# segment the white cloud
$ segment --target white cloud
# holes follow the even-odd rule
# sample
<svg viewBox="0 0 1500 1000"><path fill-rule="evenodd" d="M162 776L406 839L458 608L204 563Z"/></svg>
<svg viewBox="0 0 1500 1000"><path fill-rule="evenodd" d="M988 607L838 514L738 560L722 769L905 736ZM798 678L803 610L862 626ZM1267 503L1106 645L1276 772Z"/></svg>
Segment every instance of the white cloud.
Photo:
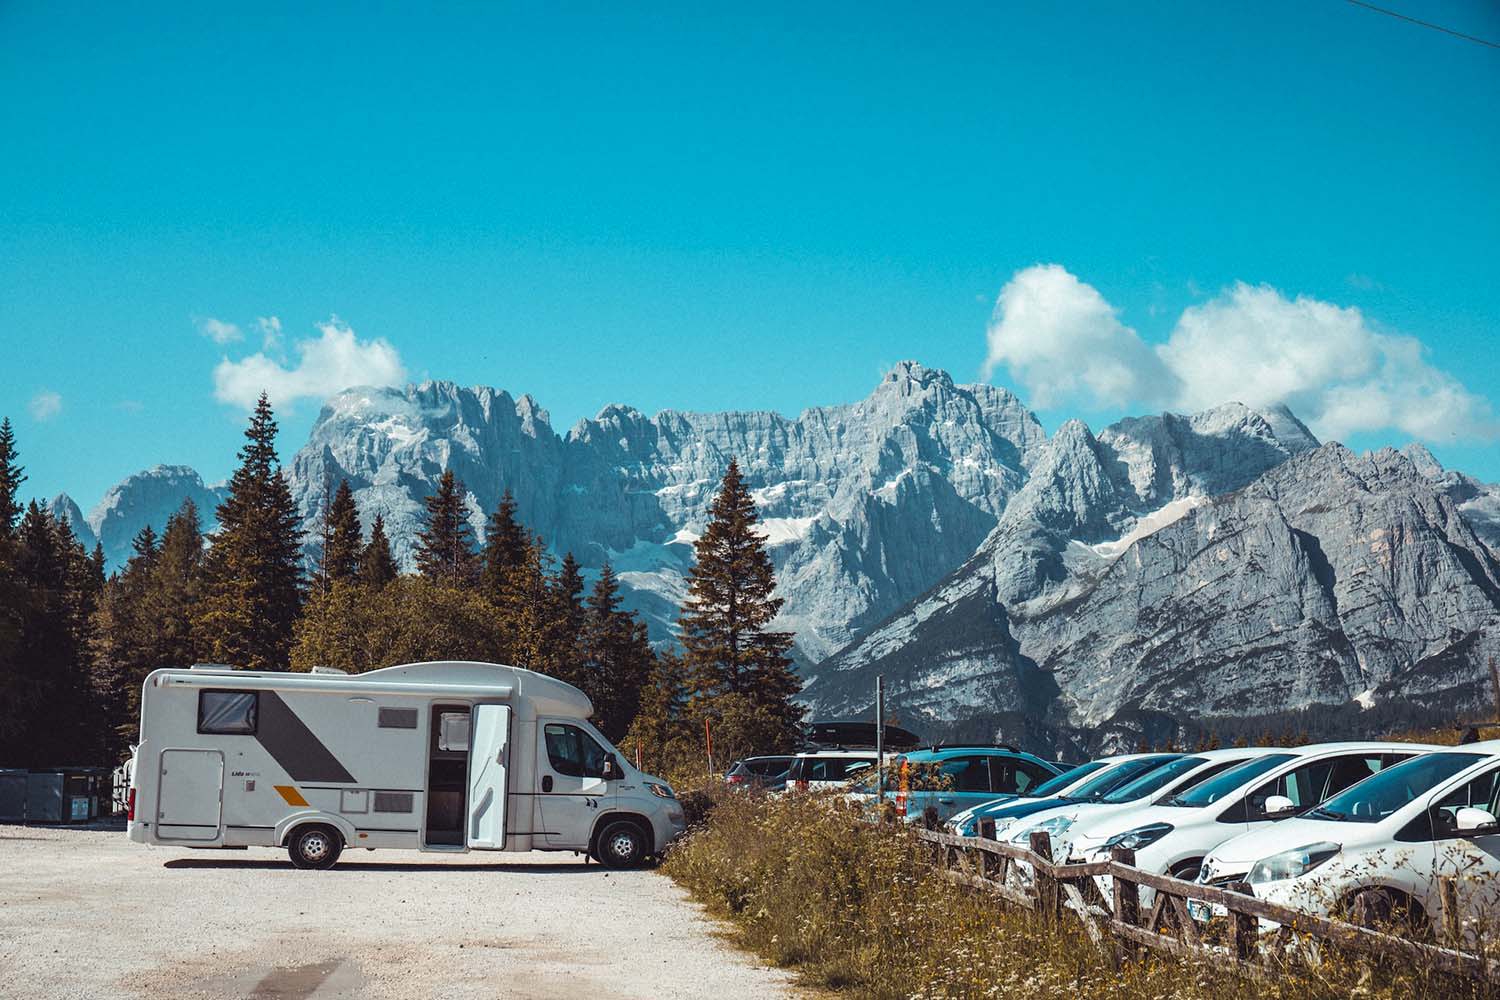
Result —
<svg viewBox="0 0 1500 1000"><path fill-rule="evenodd" d="M318 327L320 335L316 338L297 341L293 346L297 361L291 365L275 360L262 351L237 361L223 359L214 370L215 396L221 401L248 409L253 408L260 393L265 391L275 405L286 407L303 398L323 399L348 387L364 385L380 386L400 384L407 376L397 350L385 339L360 340L349 326L334 317Z"/></svg>
<svg viewBox="0 0 1500 1000"><path fill-rule="evenodd" d="M1067 399L1111 407L1129 403L1193 411L1233 400L1257 407L1286 404L1322 437L1339 438L1362 431L1396 430L1423 440L1492 439L1500 435L1492 404L1431 363L1420 340L1375 329L1357 308L1343 307L1302 295L1290 300L1271 286L1237 283L1210 301L1184 309L1166 343L1151 348L1122 323L1102 295L1055 264L1018 271L1001 293L990 328L986 374L1002 363L1042 407Z"/></svg>
<svg viewBox="0 0 1500 1000"><path fill-rule="evenodd" d="M1172 375L1134 330L1120 323L1115 311L1099 292L1056 264L1035 265L1017 272L1002 289L988 329L989 350L983 373L988 377L1001 364L1024 385L1036 406L1051 407L1082 399L1112 405L1161 396L1172 391Z"/></svg>
<svg viewBox="0 0 1500 1000"><path fill-rule="evenodd" d="M33 419L39 422L47 421L60 413L63 401L59 393L51 390L42 390L33 396L28 406L29 411Z"/></svg>
<svg viewBox="0 0 1500 1000"><path fill-rule="evenodd" d="M282 347L282 324L277 316L257 318L256 324L263 337L262 352L280 351Z"/></svg>
<svg viewBox="0 0 1500 1000"><path fill-rule="evenodd" d="M211 317L203 317L195 321L200 334L208 338L217 344L222 346L242 339L242 332L236 324Z"/></svg>

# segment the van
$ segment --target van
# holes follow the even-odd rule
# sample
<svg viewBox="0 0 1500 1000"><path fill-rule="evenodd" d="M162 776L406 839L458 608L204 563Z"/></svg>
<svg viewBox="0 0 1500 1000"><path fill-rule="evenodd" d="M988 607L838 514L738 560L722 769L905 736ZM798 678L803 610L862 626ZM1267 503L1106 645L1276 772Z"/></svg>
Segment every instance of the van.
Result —
<svg viewBox="0 0 1500 1000"><path fill-rule="evenodd" d="M560 680L516 667L488 663L445 661L394 666L356 675L319 667L310 673L248 672L216 664L155 670L146 678L142 691L140 740L132 757L126 835L135 843L203 848L284 847L298 868L330 868L346 847L405 849L432 852L567 850L584 853L613 868L634 867L661 853L685 828L683 811L668 783L634 769L588 721L593 706L582 692Z"/></svg>

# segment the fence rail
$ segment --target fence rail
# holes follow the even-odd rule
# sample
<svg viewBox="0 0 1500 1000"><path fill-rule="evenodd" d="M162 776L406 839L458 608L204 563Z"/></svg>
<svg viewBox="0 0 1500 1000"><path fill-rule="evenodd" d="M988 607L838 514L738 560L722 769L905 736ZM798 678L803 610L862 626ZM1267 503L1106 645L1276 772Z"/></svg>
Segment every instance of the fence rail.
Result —
<svg viewBox="0 0 1500 1000"><path fill-rule="evenodd" d="M1043 831L1032 832L1028 847L983 837L964 837L922 829L916 835L932 849L933 859L948 880L993 895L1007 904L1041 913L1052 919L1077 918L1095 944L1104 947L1109 936L1117 955L1132 956L1144 948L1236 967L1250 978L1266 978L1274 961L1287 959L1288 935L1384 961L1414 963L1457 977L1500 984L1500 962L1461 949L1457 924L1434 929L1448 943L1430 944L1311 914L1254 898L1244 882L1227 889L1143 871L1134 866L1134 851L1114 847L1110 860L1084 863L1053 863L1049 834ZM1190 900L1224 908L1228 917L1209 928L1197 923L1188 910ZM1093 877L1109 876L1112 897L1105 901ZM1141 890L1144 886L1156 894L1148 912L1142 913ZM1283 935L1262 934L1261 920L1281 926ZM1441 888L1451 899L1455 884L1448 879ZM1018 862L1030 867L1030 879L1020 876Z"/></svg>

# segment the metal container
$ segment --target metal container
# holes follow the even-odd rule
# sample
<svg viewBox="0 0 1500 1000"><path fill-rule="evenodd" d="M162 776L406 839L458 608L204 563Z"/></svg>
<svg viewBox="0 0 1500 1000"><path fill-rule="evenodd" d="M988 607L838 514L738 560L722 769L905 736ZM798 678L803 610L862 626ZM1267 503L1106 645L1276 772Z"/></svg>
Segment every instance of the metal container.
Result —
<svg viewBox="0 0 1500 1000"><path fill-rule="evenodd" d="M26 819L26 811L28 772L20 769L0 769L0 823L23 823Z"/></svg>

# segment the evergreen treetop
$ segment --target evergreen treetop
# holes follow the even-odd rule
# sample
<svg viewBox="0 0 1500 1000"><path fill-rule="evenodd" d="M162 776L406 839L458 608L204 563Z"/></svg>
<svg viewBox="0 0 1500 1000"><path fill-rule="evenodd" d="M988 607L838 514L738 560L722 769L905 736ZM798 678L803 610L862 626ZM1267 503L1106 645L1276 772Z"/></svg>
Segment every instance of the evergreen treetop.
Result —
<svg viewBox="0 0 1500 1000"><path fill-rule="evenodd" d="M363 547L362 530L354 497L348 482L345 478L340 483L329 505L325 516L328 523L325 548L321 558L321 574L326 582L351 581L358 576L361 552Z"/></svg>
<svg viewBox="0 0 1500 1000"><path fill-rule="evenodd" d="M378 512L372 523L370 537L361 554L359 565L359 579L364 585L373 589L384 587L398 576L398 570L385 529L383 516Z"/></svg>
<svg viewBox="0 0 1500 1000"><path fill-rule="evenodd" d="M478 575L478 559L474 549L473 531L467 519L464 504L464 488L450 469L446 469L439 481L437 492L425 499L427 523L419 534L416 558L420 575L434 582L451 587L468 587L474 583Z"/></svg>
<svg viewBox="0 0 1500 1000"><path fill-rule="evenodd" d="M7 417L0 421L0 536L12 537L22 514L19 498L19 486L26 480L23 469L18 463L19 455L11 422Z"/></svg>

